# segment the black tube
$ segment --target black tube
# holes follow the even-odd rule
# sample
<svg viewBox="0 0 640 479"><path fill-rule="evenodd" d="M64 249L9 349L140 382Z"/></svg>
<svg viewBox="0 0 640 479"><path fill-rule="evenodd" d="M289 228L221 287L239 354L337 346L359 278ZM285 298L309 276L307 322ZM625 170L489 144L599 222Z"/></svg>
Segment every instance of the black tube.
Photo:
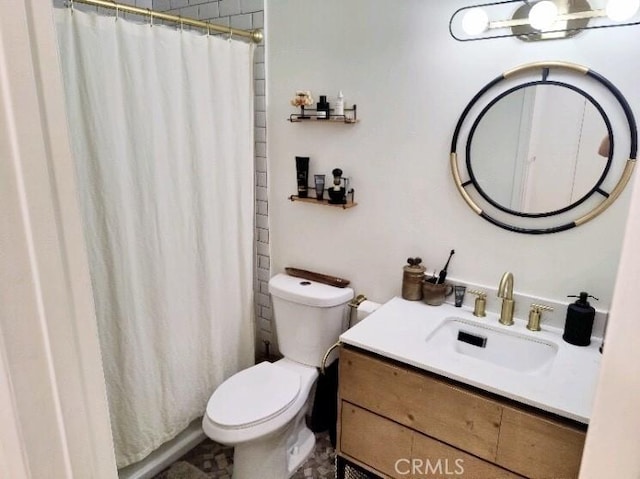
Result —
<svg viewBox="0 0 640 479"><path fill-rule="evenodd" d="M308 198L308 183L309 161L309 157L303 157L295 156L296 162L297 183L298 197L303 198Z"/></svg>

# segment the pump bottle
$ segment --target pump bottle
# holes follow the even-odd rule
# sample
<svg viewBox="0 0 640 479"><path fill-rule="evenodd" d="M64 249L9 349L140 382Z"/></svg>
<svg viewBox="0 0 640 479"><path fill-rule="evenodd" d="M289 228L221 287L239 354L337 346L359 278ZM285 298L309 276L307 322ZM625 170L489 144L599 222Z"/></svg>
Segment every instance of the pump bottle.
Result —
<svg viewBox="0 0 640 479"><path fill-rule="evenodd" d="M563 336L565 342L578 346L588 346L591 341L591 336L595 315L595 308L592 307L587 300L590 297L597 300L595 297L590 295L586 292L581 292L579 296L572 295L568 297L580 297L577 301L568 306Z"/></svg>

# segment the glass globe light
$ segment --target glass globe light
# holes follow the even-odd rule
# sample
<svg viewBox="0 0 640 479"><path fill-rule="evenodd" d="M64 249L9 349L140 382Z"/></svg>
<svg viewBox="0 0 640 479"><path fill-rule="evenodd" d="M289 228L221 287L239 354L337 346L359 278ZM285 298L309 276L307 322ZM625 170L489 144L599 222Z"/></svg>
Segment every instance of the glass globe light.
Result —
<svg viewBox="0 0 640 479"><path fill-rule="evenodd" d="M465 33L469 35L478 35L486 30L489 23L489 19L487 14L482 8L473 8L464 13L462 20L462 27Z"/></svg>
<svg viewBox="0 0 640 479"><path fill-rule="evenodd" d="M637 12L640 7L640 0L608 0L606 7L606 14L611 20L618 21L626 21L633 17Z"/></svg>
<svg viewBox="0 0 640 479"><path fill-rule="evenodd" d="M550 28L556 20L558 13L558 8L551 0L542 0L535 4L531 9L529 13L529 23L534 28L541 31L550 29Z"/></svg>

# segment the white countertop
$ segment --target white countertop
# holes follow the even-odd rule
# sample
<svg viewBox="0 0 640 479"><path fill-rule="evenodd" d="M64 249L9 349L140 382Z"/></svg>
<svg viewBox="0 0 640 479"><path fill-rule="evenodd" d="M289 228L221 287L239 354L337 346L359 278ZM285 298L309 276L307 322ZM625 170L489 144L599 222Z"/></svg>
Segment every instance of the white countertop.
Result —
<svg viewBox="0 0 640 479"><path fill-rule="evenodd" d="M585 424L589 422L601 358L598 341L593 341L589 347L574 346L562 340L562 330L542 324L542 331L532 332L526 329L526 322L516 318L513 326L504 326L499 323L497 315L489 313L483 318L474 317L471 310L465 307L456 308L449 304L433 307L417 301L409 301L396 297L340 336L341 342L496 394ZM442 354L435 348L429 348L425 342L433 331L448 318L459 318L469 322L556 344L558 351L550 367L536 373L524 373L461 354Z"/></svg>

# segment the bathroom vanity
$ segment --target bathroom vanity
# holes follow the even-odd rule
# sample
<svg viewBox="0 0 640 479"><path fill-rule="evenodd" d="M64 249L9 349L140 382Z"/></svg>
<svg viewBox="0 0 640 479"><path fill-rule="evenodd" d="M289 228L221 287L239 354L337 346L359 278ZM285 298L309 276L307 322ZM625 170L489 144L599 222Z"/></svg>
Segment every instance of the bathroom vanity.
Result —
<svg viewBox="0 0 640 479"><path fill-rule="evenodd" d="M515 326L500 326L495 315L475 319L468 310L446 305L435 307L395 298L371 316L341 336L337 456L339 464L345 461L381 478L458 477L469 479L520 478L577 479L600 358L596 345L582 348L562 343L560 331L548 330L527 334L523 322L516 320ZM473 345L458 339L460 332L484 338L484 346ZM339 479L345 467L339 467Z"/></svg>

